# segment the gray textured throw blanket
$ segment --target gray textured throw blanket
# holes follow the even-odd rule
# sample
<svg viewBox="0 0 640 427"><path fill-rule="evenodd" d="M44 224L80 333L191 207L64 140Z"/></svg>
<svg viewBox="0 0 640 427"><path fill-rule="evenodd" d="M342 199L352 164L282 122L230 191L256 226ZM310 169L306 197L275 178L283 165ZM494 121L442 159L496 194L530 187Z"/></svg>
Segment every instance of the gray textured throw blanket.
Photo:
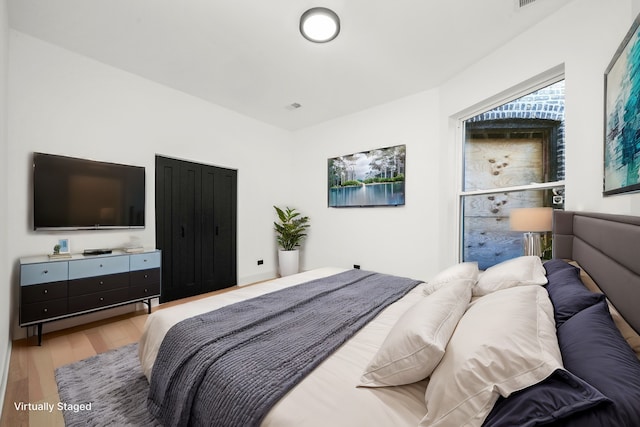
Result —
<svg viewBox="0 0 640 427"><path fill-rule="evenodd" d="M406 294L420 282L410 279L358 270L350 270L343 273L315 280L234 304L180 322L169 330L161 346L152 371L147 409L163 424L169 426L257 426L274 404L336 349L386 307Z"/></svg>

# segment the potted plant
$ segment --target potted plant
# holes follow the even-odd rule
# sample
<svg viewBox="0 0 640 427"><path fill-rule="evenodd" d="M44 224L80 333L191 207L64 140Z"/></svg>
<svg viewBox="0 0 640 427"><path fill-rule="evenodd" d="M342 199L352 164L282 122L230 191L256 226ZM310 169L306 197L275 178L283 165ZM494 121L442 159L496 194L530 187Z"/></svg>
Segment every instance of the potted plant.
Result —
<svg viewBox="0 0 640 427"><path fill-rule="evenodd" d="M279 246L279 259L280 275L285 276L298 273L299 269L299 252L298 248L303 240L306 236L306 231L309 226L309 217L303 216L293 208L286 207L284 210L274 205L280 222L273 222L277 236L277 242Z"/></svg>

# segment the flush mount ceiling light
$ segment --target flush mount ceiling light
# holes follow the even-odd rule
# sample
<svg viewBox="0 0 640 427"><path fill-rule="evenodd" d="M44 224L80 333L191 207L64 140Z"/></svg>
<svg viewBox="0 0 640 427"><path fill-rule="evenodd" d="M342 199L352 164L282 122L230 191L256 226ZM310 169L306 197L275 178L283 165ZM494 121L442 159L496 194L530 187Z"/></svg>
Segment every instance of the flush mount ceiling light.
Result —
<svg viewBox="0 0 640 427"><path fill-rule="evenodd" d="M302 14L300 21L300 32L309 41L317 43L323 43L328 42L336 38L340 31L340 20L336 13L329 9L322 7L316 7L308 10Z"/></svg>

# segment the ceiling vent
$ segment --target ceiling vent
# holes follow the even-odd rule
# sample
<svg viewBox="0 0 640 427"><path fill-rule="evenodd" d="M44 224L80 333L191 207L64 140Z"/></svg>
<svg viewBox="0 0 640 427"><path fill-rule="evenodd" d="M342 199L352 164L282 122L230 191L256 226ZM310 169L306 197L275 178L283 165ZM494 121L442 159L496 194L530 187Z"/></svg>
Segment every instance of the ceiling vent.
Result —
<svg viewBox="0 0 640 427"><path fill-rule="evenodd" d="M296 110L302 107L303 106L299 103L295 102L290 104L285 107L286 109L291 111Z"/></svg>
<svg viewBox="0 0 640 427"><path fill-rule="evenodd" d="M517 9L522 8L535 2L537 0L515 0L516 6Z"/></svg>

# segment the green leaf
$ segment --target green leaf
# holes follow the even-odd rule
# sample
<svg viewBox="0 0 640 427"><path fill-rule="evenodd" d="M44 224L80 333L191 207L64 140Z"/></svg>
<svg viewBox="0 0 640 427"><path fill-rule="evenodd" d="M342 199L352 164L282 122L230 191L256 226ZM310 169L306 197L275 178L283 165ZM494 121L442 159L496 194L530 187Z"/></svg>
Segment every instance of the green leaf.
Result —
<svg viewBox="0 0 640 427"><path fill-rule="evenodd" d="M302 240L308 235L304 232L309 228L309 217L303 216L293 208L286 207L284 210L276 206L274 206L280 222L274 222L274 229L277 234L276 239L280 247L284 250L293 250L301 244Z"/></svg>

